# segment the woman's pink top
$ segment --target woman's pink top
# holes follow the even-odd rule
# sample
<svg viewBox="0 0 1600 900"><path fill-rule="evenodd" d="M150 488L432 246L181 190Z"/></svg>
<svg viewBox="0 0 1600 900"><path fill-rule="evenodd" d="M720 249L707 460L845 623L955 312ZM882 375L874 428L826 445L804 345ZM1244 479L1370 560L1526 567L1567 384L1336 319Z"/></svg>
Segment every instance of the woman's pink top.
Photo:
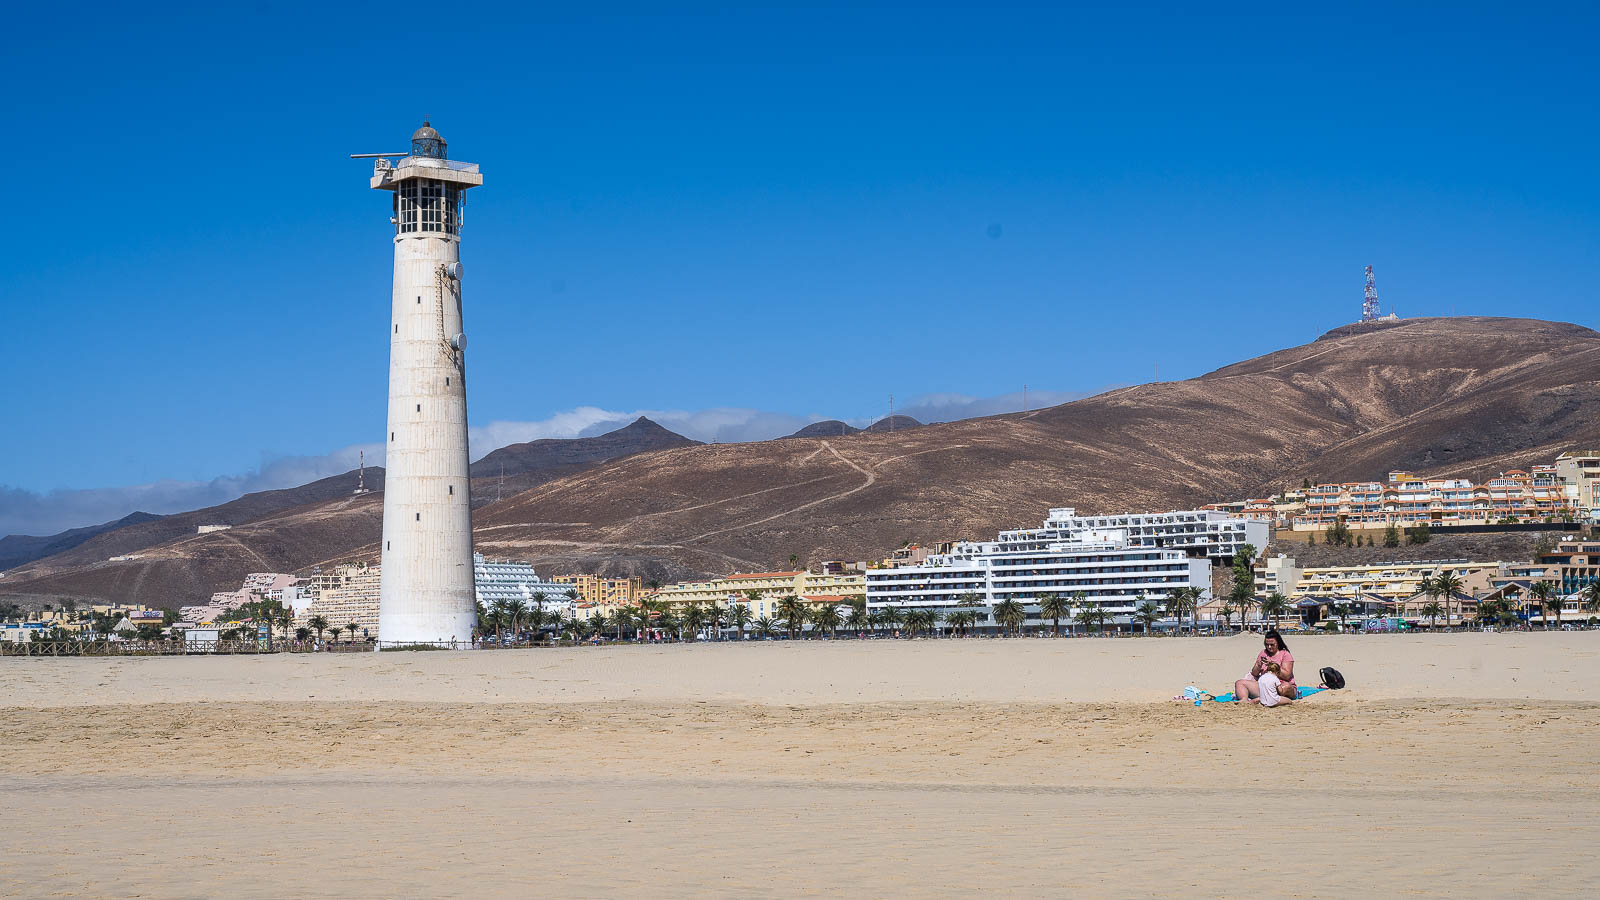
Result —
<svg viewBox="0 0 1600 900"><path fill-rule="evenodd" d="M1269 657L1264 650L1258 654L1258 665L1268 661L1277 663L1282 668L1287 668L1293 660L1292 655L1286 649L1282 649ZM1295 682L1291 679L1289 680L1282 680L1282 683L1291 685Z"/></svg>

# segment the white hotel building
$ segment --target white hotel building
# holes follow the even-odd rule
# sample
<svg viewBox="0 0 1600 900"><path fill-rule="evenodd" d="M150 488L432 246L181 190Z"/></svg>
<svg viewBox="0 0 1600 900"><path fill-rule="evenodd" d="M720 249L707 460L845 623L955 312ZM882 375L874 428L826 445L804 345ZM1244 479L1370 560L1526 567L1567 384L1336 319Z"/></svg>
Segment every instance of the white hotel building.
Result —
<svg viewBox="0 0 1600 900"><path fill-rule="evenodd" d="M474 553L474 577L476 601L490 608L497 602L508 600L521 600L531 607L539 605L547 612L556 612L566 617L572 617L575 604L570 594L575 592L571 585L541 580L530 563L506 560L486 560L481 553Z"/></svg>
<svg viewBox="0 0 1600 900"><path fill-rule="evenodd" d="M967 595L975 595L987 608L1008 599L1021 603L1035 616L1042 595L1084 593L1088 603L1097 604L1113 615L1130 614L1142 600L1162 601L1175 588L1193 586L1204 591L1202 602L1210 596L1211 566L1207 560L1178 549L1136 546L1123 530L1083 531L1054 540L1018 542L959 542L946 554L935 555L916 565L867 571L867 607L954 607Z"/></svg>
<svg viewBox="0 0 1600 900"><path fill-rule="evenodd" d="M997 542L1002 550L1038 549L1050 543L1073 539L1081 532L1115 530L1124 531L1129 547L1176 549L1220 563L1230 561L1244 544L1250 544L1259 552L1265 550L1271 535L1269 523L1212 510L1198 510L1094 516L1077 516L1074 508L1051 508L1042 528L1001 531Z"/></svg>

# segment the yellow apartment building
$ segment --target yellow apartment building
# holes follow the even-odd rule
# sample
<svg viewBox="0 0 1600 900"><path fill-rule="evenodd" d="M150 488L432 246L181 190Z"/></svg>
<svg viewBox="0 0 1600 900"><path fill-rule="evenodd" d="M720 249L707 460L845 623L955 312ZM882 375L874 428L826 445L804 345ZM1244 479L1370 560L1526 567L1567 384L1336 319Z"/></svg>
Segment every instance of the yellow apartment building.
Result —
<svg viewBox="0 0 1600 900"><path fill-rule="evenodd" d="M666 586L656 592L653 599L675 610L695 604L727 606L731 601L748 605L754 618L777 618L777 605L786 596L796 596L813 605L830 602L844 603L855 597L865 595L866 579L864 574L821 574L803 571L791 571L737 574L708 581L680 583Z"/></svg>

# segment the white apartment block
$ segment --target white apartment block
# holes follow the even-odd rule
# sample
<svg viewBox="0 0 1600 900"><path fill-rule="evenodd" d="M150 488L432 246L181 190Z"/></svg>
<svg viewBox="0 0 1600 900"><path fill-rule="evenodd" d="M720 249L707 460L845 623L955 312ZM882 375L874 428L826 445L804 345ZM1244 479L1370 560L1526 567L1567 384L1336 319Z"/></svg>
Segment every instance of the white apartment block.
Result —
<svg viewBox="0 0 1600 900"><path fill-rule="evenodd" d="M1093 516L1078 516L1073 508L1050 508L1048 518L1041 528L1001 531L997 542L1002 551L1038 549L1055 542L1074 540L1081 532L1114 530L1124 532L1129 548L1173 549L1219 562L1231 560L1245 544L1250 544L1259 552L1265 549L1271 535L1270 522L1211 510L1197 510Z"/></svg>
<svg viewBox="0 0 1600 900"><path fill-rule="evenodd" d="M509 600L522 600L528 607L541 606L547 613L555 612L569 618L574 612L574 601L569 594L573 590L572 585L541 580L532 565L526 562L503 560L486 560L481 553L473 553L476 601L490 608L497 602Z"/></svg>

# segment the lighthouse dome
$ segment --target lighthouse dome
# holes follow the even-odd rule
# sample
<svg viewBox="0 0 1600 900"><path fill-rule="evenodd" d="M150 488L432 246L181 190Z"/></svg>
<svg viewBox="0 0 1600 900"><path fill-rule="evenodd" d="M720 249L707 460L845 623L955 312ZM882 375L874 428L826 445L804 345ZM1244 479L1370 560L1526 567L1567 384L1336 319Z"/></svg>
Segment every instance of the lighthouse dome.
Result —
<svg viewBox="0 0 1600 900"><path fill-rule="evenodd" d="M447 143L426 119L423 126L416 130L412 137L412 150L411 155L441 159L446 158L446 151Z"/></svg>

